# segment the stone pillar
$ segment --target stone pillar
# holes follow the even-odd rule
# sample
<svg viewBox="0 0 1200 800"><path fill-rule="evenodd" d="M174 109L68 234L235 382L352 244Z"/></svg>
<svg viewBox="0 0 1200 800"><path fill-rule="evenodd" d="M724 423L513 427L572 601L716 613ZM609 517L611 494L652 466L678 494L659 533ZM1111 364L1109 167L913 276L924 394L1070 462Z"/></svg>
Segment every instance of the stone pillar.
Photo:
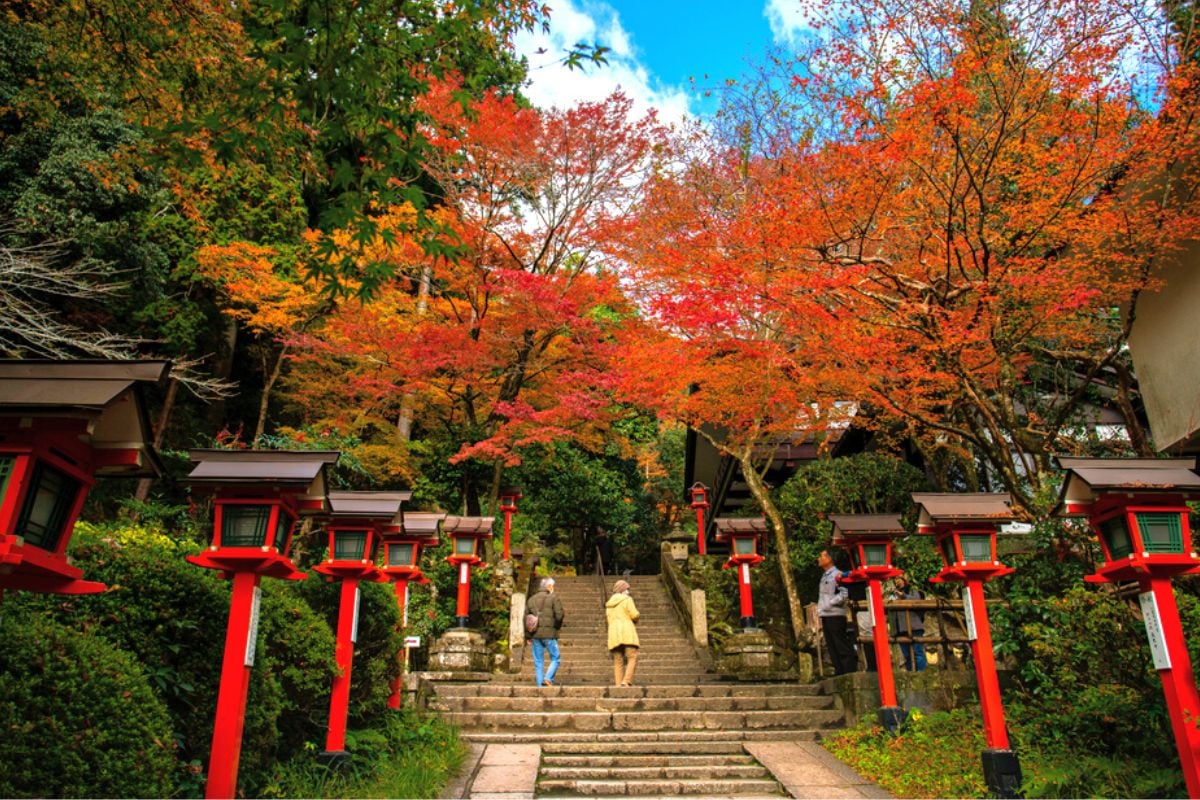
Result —
<svg viewBox="0 0 1200 800"><path fill-rule="evenodd" d="M446 631L430 646L429 671L464 672L479 672L490 673L492 666L492 656L483 635L476 630L457 628Z"/></svg>
<svg viewBox="0 0 1200 800"><path fill-rule="evenodd" d="M719 672L733 676L740 680L782 680L795 678L788 656L782 649L778 647L767 633L760 629L749 629L737 633L731 636L723 643L717 666Z"/></svg>

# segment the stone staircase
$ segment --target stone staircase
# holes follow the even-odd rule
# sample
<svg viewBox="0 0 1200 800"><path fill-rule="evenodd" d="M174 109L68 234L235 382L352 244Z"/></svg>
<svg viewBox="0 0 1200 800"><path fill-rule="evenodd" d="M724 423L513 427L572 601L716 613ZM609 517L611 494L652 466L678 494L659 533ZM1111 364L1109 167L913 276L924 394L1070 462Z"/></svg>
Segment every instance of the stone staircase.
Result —
<svg viewBox="0 0 1200 800"><path fill-rule="evenodd" d="M556 579L567 621L559 636L563 662L554 686L535 687L528 657L517 675L496 677L489 683L439 683L430 705L460 727L464 738L477 744L537 743L542 749L537 781L537 796L674 796L787 797L781 784L745 750L748 742L815 740L821 730L842 724L842 713L812 685L720 682L719 676L708 673L687 638L657 576L631 576L631 592L641 614L638 633L643 645L632 687L614 687L598 584L594 577Z"/></svg>

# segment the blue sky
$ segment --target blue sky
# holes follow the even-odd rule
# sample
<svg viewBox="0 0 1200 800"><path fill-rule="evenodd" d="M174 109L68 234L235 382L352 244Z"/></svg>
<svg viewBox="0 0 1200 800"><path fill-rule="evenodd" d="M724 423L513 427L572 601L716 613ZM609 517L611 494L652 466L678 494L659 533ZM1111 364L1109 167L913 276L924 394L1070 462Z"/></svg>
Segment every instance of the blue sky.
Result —
<svg viewBox="0 0 1200 800"><path fill-rule="evenodd" d="M582 100L600 100L619 85L642 108L656 107L666 120L711 113L715 103L703 99L688 82L693 77L698 86L719 86L724 79L740 77L749 62L758 61L772 43L786 43L801 29L802 0L563 0L551 0L551 35L531 34L520 37L517 49L531 61L530 83L525 92L535 104L566 106ZM565 49L577 41L596 42L612 48L607 66L589 67L586 72L568 71L556 63Z"/></svg>

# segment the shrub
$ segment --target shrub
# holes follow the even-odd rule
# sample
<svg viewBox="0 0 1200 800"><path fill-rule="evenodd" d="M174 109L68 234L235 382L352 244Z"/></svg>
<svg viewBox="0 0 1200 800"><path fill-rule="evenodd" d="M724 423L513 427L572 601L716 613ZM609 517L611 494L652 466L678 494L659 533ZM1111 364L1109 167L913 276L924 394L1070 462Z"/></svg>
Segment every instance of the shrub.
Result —
<svg viewBox="0 0 1200 800"><path fill-rule="evenodd" d="M0 626L0 724L0 797L161 797L174 793L175 748L170 719L135 659L109 642L62 625L39 613L13 613L8 607Z"/></svg>

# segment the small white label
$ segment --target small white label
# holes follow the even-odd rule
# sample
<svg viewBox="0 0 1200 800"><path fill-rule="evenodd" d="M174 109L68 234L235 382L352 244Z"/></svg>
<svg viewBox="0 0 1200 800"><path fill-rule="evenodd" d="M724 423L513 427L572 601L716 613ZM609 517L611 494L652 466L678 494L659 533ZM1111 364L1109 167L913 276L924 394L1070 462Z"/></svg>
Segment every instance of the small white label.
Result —
<svg viewBox="0 0 1200 800"><path fill-rule="evenodd" d="M420 636L405 636L403 646L409 649L421 647L421 640Z"/></svg>
<svg viewBox="0 0 1200 800"><path fill-rule="evenodd" d="M964 614L967 630L967 636L969 641L977 641L977 636L976 623L974 611L969 587L965 586L961 589L961 594L964 607Z"/></svg>
<svg viewBox="0 0 1200 800"><path fill-rule="evenodd" d="M350 639L353 644L357 642L358 627L361 604L361 586L355 586L355 604Z"/></svg>
<svg viewBox="0 0 1200 800"><path fill-rule="evenodd" d="M255 587L252 601L250 621L245 648L244 666L253 667L255 660L256 647L261 601L261 587Z"/></svg>
<svg viewBox="0 0 1200 800"><path fill-rule="evenodd" d="M744 583L748 585L750 584L750 569L749 564L743 562L742 566L742 578Z"/></svg>
<svg viewBox="0 0 1200 800"><path fill-rule="evenodd" d="M1172 665L1169 652L1166 645L1165 636L1154 592L1144 592L1139 594L1139 599L1154 666L1156 670L1171 669Z"/></svg>
<svg viewBox="0 0 1200 800"><path fill-rule="evenodd" d="M403 589L403 597L401 609L402 609L402 618L401 623L405 628L408 624L409 589L407 583L405 583Z"/></svg>
<svg viewBox="0 0 1200 800"><path fill-rule="evenodd" d="M460 571L459 584L467 584L469 577L469 568L467 562L462 562L460 565Z"/></svg>
<svg viewBox="0 0 1200 800"><path fill-rule="evenodd" d="M868 606L870 617L871 626L873 630L877 625L876 597L874 591L869 591L868 596L869 601Z"/></svg>

